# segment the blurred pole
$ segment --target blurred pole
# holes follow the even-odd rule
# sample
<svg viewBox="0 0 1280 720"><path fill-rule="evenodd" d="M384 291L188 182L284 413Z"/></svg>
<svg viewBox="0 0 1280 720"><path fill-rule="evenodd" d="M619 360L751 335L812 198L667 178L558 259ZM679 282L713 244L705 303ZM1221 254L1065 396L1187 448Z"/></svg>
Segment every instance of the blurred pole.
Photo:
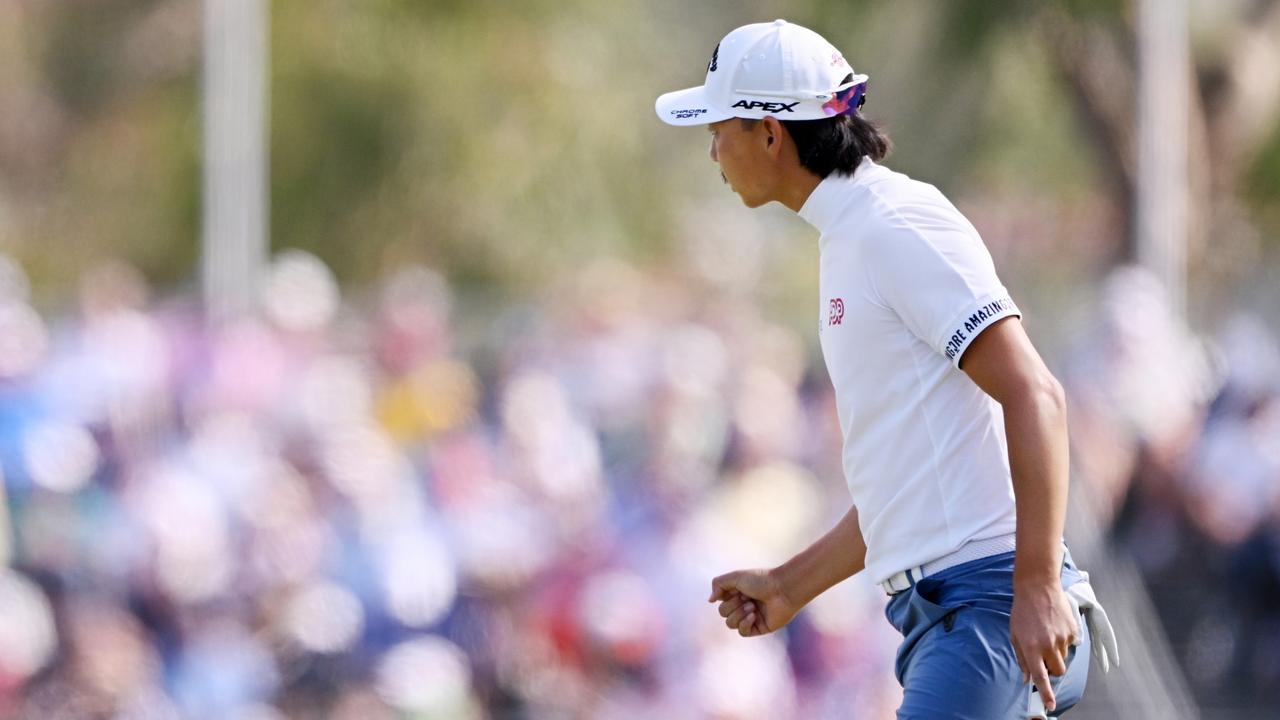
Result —
<svg viewBox="0 0 1280 720"><path fill-rule="evenodd" d="M1187 22L1188 0L1138 0L1138 107L1137 246L1137 261L1161 279L1168 294L1171 308L1178 318L1186 318L1186 249L1189 228L1188 121L1191 72Z"/></svg>
<svg viewBox="0 0 1280 720"><path fill-rule="evenodd" d="M266 136L268 120L267 47L268 14L265 0L204 0L202 288L206 311L213 321L231 320L255 311L260 277L267 252L267 167Z"/></svg>

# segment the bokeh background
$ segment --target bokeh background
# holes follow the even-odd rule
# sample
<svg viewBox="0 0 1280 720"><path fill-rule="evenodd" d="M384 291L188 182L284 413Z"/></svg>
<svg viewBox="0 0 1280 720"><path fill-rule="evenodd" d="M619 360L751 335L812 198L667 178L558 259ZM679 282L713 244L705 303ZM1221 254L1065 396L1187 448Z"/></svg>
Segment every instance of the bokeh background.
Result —
<svg viewBox="0 0 1280 720"><path fill-rule="evenodd" d="M37 718L886 718L899 700L883 594L858 577L822 596L783 633L747 641L726 630L705 597L715 573L780 562L826 530L848 507L831 389L815 343L817 247L812 229L778 206L748 213L720 182L702 130L664 127L651 112L656 94L700 83L714 42L736 25L784 17L822 32L872 81L866 111L897 143L888 165L940 186L981 230L1037 344L1069 390L1074 471L1070 541L1121 632L1123 667L1094 683L1075 717L1271 718L1280 699L1280 2L1261 0L985 2L470 0L3 0L0 4L0 465L5 487L0 584L0 717ZM260 105L211 100L212 17L230 17L231 60L261 57ZM212 166L263 213L211 231ZM233 126L261 155L209 150L215 106L247 124ZM1149 164L1172 146L1173 165Z"/></svg>

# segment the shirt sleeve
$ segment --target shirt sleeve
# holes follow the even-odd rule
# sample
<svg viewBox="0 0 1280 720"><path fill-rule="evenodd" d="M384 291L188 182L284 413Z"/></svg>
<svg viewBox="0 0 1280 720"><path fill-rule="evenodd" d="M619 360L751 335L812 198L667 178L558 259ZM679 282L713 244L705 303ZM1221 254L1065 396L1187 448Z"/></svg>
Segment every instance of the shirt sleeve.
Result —
<svg viewBox="0 0 1280 720"><path fill-rule="evenodd" d="M883 303L900 317L910 331L958 367L966 349L982 331L1002 318L1022 315L997 276L990 254L972 226L962 219L949 222L930 221L925 228L901 217L890 232L868 239L864 255L871 282Z"/></svg>

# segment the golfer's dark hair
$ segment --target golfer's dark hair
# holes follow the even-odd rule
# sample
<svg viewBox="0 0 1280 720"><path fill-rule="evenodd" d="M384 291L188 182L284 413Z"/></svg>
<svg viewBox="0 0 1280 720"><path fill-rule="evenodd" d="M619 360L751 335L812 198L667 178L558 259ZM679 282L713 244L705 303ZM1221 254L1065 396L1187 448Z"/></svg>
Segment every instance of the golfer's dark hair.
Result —
<svg viewBox="0 0 1280 720"><path fill-rule="evenodd" d="M795 143L801 165L821 178L825 178L833 172L845 175L852 175L865 156L877 162L883 160L892 149L892 143L884 131L857 113L840 115L820 120L789 120L781 122ZM759 120L744 120L744 124L749 128L758 124ZM851 75L844 82L853 80Z"/></svg>

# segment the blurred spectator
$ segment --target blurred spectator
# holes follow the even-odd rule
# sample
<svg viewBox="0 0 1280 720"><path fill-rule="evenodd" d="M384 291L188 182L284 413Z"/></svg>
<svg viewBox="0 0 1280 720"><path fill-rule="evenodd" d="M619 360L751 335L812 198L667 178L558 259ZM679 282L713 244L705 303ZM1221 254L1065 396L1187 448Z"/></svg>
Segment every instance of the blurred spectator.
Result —
<svg viewBox="0 0 1280 720"><path fill-rule="evenodd" d="M1107 278L1096 329L1078 341L1064 377L1071 397L1073 461L1091 503L1112 527L1114 541L1137 560L1169 637L1200 701L1207 706L1254 712L1280 701L1280 513L1280 352L1275 335L1257 318L1242 313L1230 319L1212 342L1201 342L1173 318L1159 285L1143 271L1124 267Z"/></svg>

